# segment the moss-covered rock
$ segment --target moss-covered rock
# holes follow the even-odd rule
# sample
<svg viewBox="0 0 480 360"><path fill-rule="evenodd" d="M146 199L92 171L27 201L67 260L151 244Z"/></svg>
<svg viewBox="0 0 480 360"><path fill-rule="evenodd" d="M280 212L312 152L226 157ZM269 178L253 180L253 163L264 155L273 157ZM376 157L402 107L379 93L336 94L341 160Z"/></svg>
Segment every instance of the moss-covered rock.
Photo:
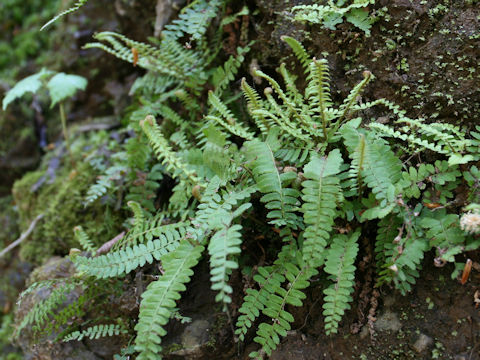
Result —
<svg viewBox="0 0 480 360"><path fill-rule="evenodd" d="M111 211L99 202L90 205L86 207L84 203L85 196L89 188L95 181L98 174L88 162L77 161L74 168L67 158L63 159L65 165L54 170L51 164L56 158L51 157L49 166L44 169L28 173L15 183L12 191L19 211L21 228L25 230L37 215L44 214L43 218L37 225L29 240L22 244L20 254L22 258L37 263L53 255L66 255L71 248L80 246L74 237L73 228L80 224L98 245L118 234L122 221L118 214ZM95 229L94 233L89 229Z"/></svg>

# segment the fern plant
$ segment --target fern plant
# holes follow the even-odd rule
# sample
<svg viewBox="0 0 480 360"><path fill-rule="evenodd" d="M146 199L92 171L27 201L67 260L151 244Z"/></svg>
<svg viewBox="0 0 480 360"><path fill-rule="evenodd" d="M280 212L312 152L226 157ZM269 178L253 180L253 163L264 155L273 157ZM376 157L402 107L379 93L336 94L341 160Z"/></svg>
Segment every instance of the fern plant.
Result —
<svg viewBox="0 0 480 360"><path fill-rule="evenodd" d="M283 64L278 68L279 76L275 77L257 69L252 72L267 85L262 94L244 78L240 86L247 105L243 110L236 94L228 87L240 68L248 47L237 50L238 56L214 65L222 30L214 31L213 41L207 41L208 23L225 2L197 0L191 3L165 31L165 37L156 45L145 44L111 32L100 33L89 47L101 48L119 58L139 65L150 72L134 86L143 107L130 113L129 131L134 134L125 144L127 173L151 182L145 192L156 198L145 203L140 191L130 186L128 199L119 198L133 211L133 220L125 222L126 232L107 254L94 256L95 248L79 227L76 231L79 240L90 255L72 253L79 284L87 284L115 278L131 281L127 274L134 270L153 272L154 278L142 295L134 348L138 359L161 359L163 336L198 262L204 257L209 262L211 287L228 316L233 296L238 296L230 279L244 261L253 261L242 250L250 245L252 237L248 230L266 241L268 248L252 271L234 331L243 342L252 327L255 331L254 340L261 347L249 357L260 358L271 355L294 322L291 307L303 306L307 289L321 277L329 283L322 289L326 333L336 334L352 299L357 254L361 251L359 239L376 233L375 256L378 272L377 286L391 283L402 293L409 292L418 276L424 254L434 248L439 259L452 263L461 252L480 246L470 233L463 231L454 192L465 181L473 187L468 197L470 203L479 203L478 169L462 170L461 165L478 158L477 137L469 140L459 128L409 118L404 111L386 99L357 102L373 75L367 70L341 103L336 103L332 95L328 62L324 59L311 58L299 41L287 36L283 37L300 63L303 83ZM332 23L366 6L367 1L350 4L329 2ZM391 126L363 120L366 109L386 110L398 119ZM25 318L23 327L34 322L45 324L45 311L59 305L60 291L51 301ZM95 336L118 328L97 326L85 330L85 335ZM159 179L167 179L171 183L164 195L157 192ZM416 158L434 153L440 158L435 162L426 164ZM178 40L190 36L192 49L185 48ZM83 333L70 333L68 339L79 339Z"/></svg>
<svg viewBox="0 0 480 360"><path fill-rule="evenodd" d="M374 20L368 13L367 7L375 2L372 0L368 0L348 2L344 0L334 1L329 0L327 5L321 5L317 4L309 5L300 5L292 7L292 11L295 15L295 20L300 21L323 25L327 29L335 30L335 26L343 21L343 16L349 22L361 30L363 30L368 37L370 34L370 29Z"/></svg>

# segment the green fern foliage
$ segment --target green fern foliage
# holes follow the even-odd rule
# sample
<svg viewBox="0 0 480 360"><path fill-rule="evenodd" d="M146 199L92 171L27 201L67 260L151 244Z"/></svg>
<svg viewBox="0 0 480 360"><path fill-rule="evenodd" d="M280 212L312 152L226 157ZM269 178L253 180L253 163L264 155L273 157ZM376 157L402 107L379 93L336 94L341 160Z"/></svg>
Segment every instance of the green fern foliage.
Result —
<svg viewBox="0 0 480 360"><path fill-rule="evenodd" d="M271 141L263 142L255 141L246 143L247 151L247 157L252 163L253 172L258 189L265 194L261 199L269 211L267 218L271 219L270 223L277 226L287 225L293 229L297 229L299 222L299 218L295 211L300 204L298 198L300 194L298 190L291 188L284 188L281 184L293 180L297 175L293 172L288 172L280 173L275 164L274 150L275 142Z"/></svg>
<svg viewBox="0 0 480 360"><path fill-rule="evenodd" d="M50 20L45 24L41 27L40 31L44 30L47 27L58 20L60 18L71 13L76 11L81 7L85 5L88 1L89 0L78 0L72 7L64 11L63 11Z"/></svg>
<svg viewBox="0 0 480 360"><path fill-rule="evenodd" d="M94 276L98 278L105 278L118 277L146 264L150 264L155 260L160 260L162 256L174 250L179 244L180 239L184 234L184 228L182 224L172 226L168 225L148 228L144 231L135 232L131 237L136 240L146 238L153 238L145 243L136 244L108 254L90 258L80 256L74 257L74 262L79 272L85 275ZM156 224L152 221L149 225Z"/></svg>
<svg viewBox="0 0 480 360"><path fill-rule="evenodd" d="M202 70L201 62L204 60L199 52L193 51L189 51L176 41L169 39L162 41L159 47L132 40L120 34L113 32L101 32L94 36L97 42L87 44L84 48L98 48L113 55L118 58L128 62L134 63L137 57L136 65L176 79L182 83L190 84L193 88L205 82L206 78ZM136 56L133 55L132 47L136 50Z"/></svg>
<svg viewBox="0 0 480 360"><path fill-rule="evenodd" d="M343 17L345 16L346 20L365 32L367 36L370 35L370 29L374 20L369 15L367 10L365 9L370 3L374 3L374 0L365 0L361 1L354 1L349 5L342 7L335 5L333 1L329 1L327 5L321 5L317 4L309 5L300 5L292 7L292 11L295 15L295 20L317 24L321 24L328 29L335 30L335 26L343 21ZM343 0L341 3L344 4Z"/></svg>
<svg viewBox="0 0 480 360"><path fill-rule="evenodd" d="M189 282L193 272L192 268L197 264L203 251L203 247L198 245L196 246L191 244L187 241L182 241L175 251L170 252L162 258L162 267L164 272L157 281L152 282L143 294L138 323L135 328L137 335L135 342L135 350L139 352L137 359L141 360L150 359L152 360L161 358L160 353L162 349L161 345L161 337L167 333L164 327L168 322L175 307L175 303L180 297L180 293L186 289L185 284Z"/></svg>
<svg viewBox="0 0 480 360"><path fill-rule="evenodd" d="M52 289L48 297L45 299L36 303L33 307L21 321L15 332L17 337L23 329L29 325L33 324L36 330L40 330L57 308L65 302L69 293L73 291L75 287L79 285L76 281L69 281L62 284L57 284L57 286ZM39 284L39 286L43 286L45 284Z"/></svg>
<svg viewBox="0 0 480 360"><path fill-rule="evenodd" d="M219 8L223 1L217 0L209 1L203 0L195 1L181 11L178 19L173 20L171 24L166 25L162 33L165 39L172 40L176 40L188 35L191 40L195 40L197 41L202 40L207 28L211 22L211 20L217 16Z"/></svg>
<svg viewBox="0 0 480 360"><path fill-rule="evenodd" d="M395 205L396 188L395 184L400 180L402 164L392 151L388 145L380 141L376 141L365 136L362 132L347 124L341 128L341 132L348 150L352 159L351 173L351 177L354 189L361 191L361 185L360 181L364 181L371 189L376 198L379 202L379 205L364 212L363 219L382 218L392 211Z"/></svg>
<svg viewBox="0 0 480 360"><path fill-rule="evenodd" d="M280 338L286 336L288 331L291 329L291 324L294 320L293 316L286 310L286 305L298 306L302 306L303 302L306 297L303 291L310 285L309 280L318 272L305 264L301 258L301 254L297 252L288 244L285 248L287 253L281 254L275 264L282 267L282 273L272 277L272 273L275 273L275 266L268 269L264 268L259 268L259 274L254 278L262 288L264 294L260 293L251 292L245 302L251 303L240 312L245 312L245 316L239 320L241 326L243 321L243 327L251 322L254 317L256 312L261 308L262 313L272 320L269 322L264 322L259 325L254 341L261 345L263 352L270 356L280 342ZM248 355L252 358L262 358L259 352L253 352ZM261 303L260 306L251 304L252 299ZM239 328L236 332L242 334L245 329ZM287 282L286 286L281 286L283 282Z"/></svg>
<svg viewBox="0 0 480 360"><path fill-rule="evenodd" d="M210 258L212 289L218 291L218 293L215 299L218 302L231 303L231 295L233 291L232 287L228 283L229 276L232 270L238 268L238 263L230 257L237 255L241 252L240 245L242 241L240 231L242 227L236 223L236 225L228 226L216 232L210 240L208 250Z"/></svg>
<svg viewBox="0 0 480 360"><path fill-rule="evenodd" d="M349 236L339 234L332 239L332 244L328 250L327 259L325 263L325 272L330 275L329 277L334 283L324 290L325 297L323 306L325 319L325 329L327 334L337 333L338 325L346 309L350 308L349 302L352 301L351 294L353 290L355 275L355 268L354 264L359 248L357 242L360 235L358 231Z"/></svg>
<svg viewBox="0 0 480 360"><path fill-rule="evenodd" d="M128 331L120 325L116 324L109 324L107 325L103 324L101 325L97 325L90 327L86 328L85 330L73 332L63 338L63 342L76 341L80 341L85 338L92 339L98 339L102 337L109 337L127 333Z"/></svg>
<svg viewBox="0 0 480 360"><path fill-rule="evenodd" d="M78 226L74 228L75 237L80 244L84 250L91 254L95 254L96 248L94 244L88 235L83 229L81 226Z"/></svg>
<svg viewBox="0 0 480 360"><path fill-rule="evenodd" d="M304 202L302 209L304 213L304 222L306 226L304 234L303 255L305 261L313 267L321 266L323 262L324 250L330 237L330 233L337 213L336 209L337 205L342 199L342 192L339 179L336 175L340 172L340 167L343 161L339 150L335 149L329 153L328 157L321 158L317 157L313 158L304 168L304 176L308 179L302 182L303 190L303 194L302 199Z"/></svg>
<svg viewBox="0 0 480 360"><path fill-rule="evenodd" d="M178 176L184 177L191 181L193 184L197 184L198 180L194 174L178 157L172 149L163 135L154 117L149 115L141 123L141 127L147 136L152 147L159 160L166 166L166 170L169 171L174 178Z"/></svg>

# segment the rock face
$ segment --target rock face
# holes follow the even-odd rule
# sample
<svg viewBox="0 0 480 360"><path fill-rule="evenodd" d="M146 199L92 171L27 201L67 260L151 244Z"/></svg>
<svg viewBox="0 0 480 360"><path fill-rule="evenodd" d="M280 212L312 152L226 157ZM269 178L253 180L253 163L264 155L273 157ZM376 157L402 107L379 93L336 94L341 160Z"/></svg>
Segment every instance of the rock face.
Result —
<svg viewBox="0 0 480 360"><path fill-rule="evenodd" d="M58 335L69 326L75 325L75 323L82 323L84 319L73 317L72 321L62 325L57 329L49 329L47 335L41 332L52 324L49 315L48 319L38 327L38 323L29 324L20 331L17 342L25 354L25 359L47 360L66 359L76 360L81 359L91 360L110 359L125 345L125 337L108 337L92 340L86 338L82 341L61 342L55 341ZM23 320L36 305L44 303L52 296L52 290L68 286L75 271L73 264L68 258L53 257L42 266L36 269L30 276L29 283L56 279L55 286L45 287L39 286L23 297L15 314L17 326L21 324ZM120 313L127 314L131 311L132 306L126 304L136 304L135 298L132 293L127 290L121 296L112 300L110 312L106 312L105 316L113 318ZM59 313L70 305L75 304L88 290L79 286L74 286L66 292L64 301L55 307L55 313ZM100 314L91 312L91 318L99 318Z"/></svg>
<svg viewBox="0 0 480 360"><path fill-rule="evenodd" d="M312 55L327 58L332 71L331 82L342 100L354 84L360 80L362 71L366 69L373 73L375 80L369 84L364 94L365 101L384 97L398 104L412 116L422 116L432 120L439 120L457 124L475 124L474 118L480 110L480 89L478 85L480 74L477 64L480 57L480 37L477 32L480 25L480 7L473 1L458 1L443 3L434 0L418 1L399 0L387 1L377 1L369 10L376 20L371 29L370 37L345 21L337 26L335 31L324 29L319 25L304 24L294 21L290 10L292 6L306 3L306 1L271 1L257 0L256 3L260 10L258 17L258 40L252 53L264 70L270 63L274 69L285 56L287 47L279 38L283 35L293 36L302 41Z"/></svg>

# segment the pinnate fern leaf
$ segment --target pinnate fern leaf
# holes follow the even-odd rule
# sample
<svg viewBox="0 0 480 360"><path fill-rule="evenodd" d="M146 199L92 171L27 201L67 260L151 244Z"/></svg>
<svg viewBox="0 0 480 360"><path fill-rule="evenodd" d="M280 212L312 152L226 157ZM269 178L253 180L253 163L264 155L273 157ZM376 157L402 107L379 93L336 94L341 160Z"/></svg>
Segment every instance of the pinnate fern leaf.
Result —
<svg viewBox="0 0 480 360"><path fill-rule="evenodd" d="M180 240L185 233L184 223L169 225L158 226L157 221L153 220L146 223L148 226L142 227L143 231L138 227L130 237L136 241L145 239L149 239L146 243L142 243L127 247L114 252L90 258L80 256L74 257L74 262L77 268L81 273L99 278L108 278L120 276L146 264L150 264L155 260L160 260L162 256L172 251L178 247Z"/></svg>
<svg viewBox="0 0 480 360"><path fill-rule="evenodd" d="M79 242L83 249L91 254L95 254L96 248L94 244L88 235L83 229L81 226L76 226L74 229L75 239Z"/></svg>
<svg viewBox="0 0 480 360"><path fill-rule="evenodd" d="M270 210L267 216L271 220L270 223L278 226L287 225L294 229L298 227L299 218L295 213L296 208L299 204L298 198L300 194L298 190L291 188L283 188L281 183L294 179L297 175L293 172L280 173L275 164L274 152L276 149L272 148L272 143L256 141L247 142L247 157L253 164L253 172L258 189L265 194L260 200L265 203L266 208Z"/></svg>
<svg viewBox="0 0 480 360"><path fill-rule="evenodd" d="M115 335L126 334L128 331L120 325L116 324L104 324L98 325L93 326L81 331L76 331L71 333L63 338L63 342L67 342L75 340L76 341L80 341L85 338L92 339L98 339L102 337L110 337Z"/></svg>
<svg viewBox="0 0 480 360"><path fill-rule="evenodd" d="M325 265L325 272L330 274L329 279L335 282L324 290L324 295L323 314L325 317L325 329L327 334L337 333L338 325L346 309L350 308L349 302L352 300L351 293L353 292L355 267L354 264L358 251L358 246L357 241L360 235L358 231L349 236L343 235L335 236L332 244L328 251L327 259Z"/></svg>
<svg viewBox="0 0 480 360"><path fill-rule="evenodd" d="M157 281L151 283L142 295L142 299L138 323L135 328L137 335L135 342L135 350L139 352L137 360L154 360L161 359L161 337L167 333L164 327L168 322L176 306L176 302L180 297L180 293L186 289L185 284L189 282L193 272L192 268L197 264L203 251L203 247L199 245L195 246L186 241L182 241L175 251L169 253L162 258L162 267L164 272Z"/></svg>
<svg viewBox="0 0 480 360"><path fill-rule="evenodd" d="M303 190L302 200L304 201L302 208L304 215L304 220L306 227L304 234L305 240L303 246L303 259L314 267L322 266L324 254L324 250L330 237L330 233L336 216L336 211L337 203L342 199L342 195L339 178L335 176L340 172L340 167L343 161L339 150L335 149L326 157L321 158L317 157L313 158L304 168L304 176L308 179L302 182Z"/></svg>

